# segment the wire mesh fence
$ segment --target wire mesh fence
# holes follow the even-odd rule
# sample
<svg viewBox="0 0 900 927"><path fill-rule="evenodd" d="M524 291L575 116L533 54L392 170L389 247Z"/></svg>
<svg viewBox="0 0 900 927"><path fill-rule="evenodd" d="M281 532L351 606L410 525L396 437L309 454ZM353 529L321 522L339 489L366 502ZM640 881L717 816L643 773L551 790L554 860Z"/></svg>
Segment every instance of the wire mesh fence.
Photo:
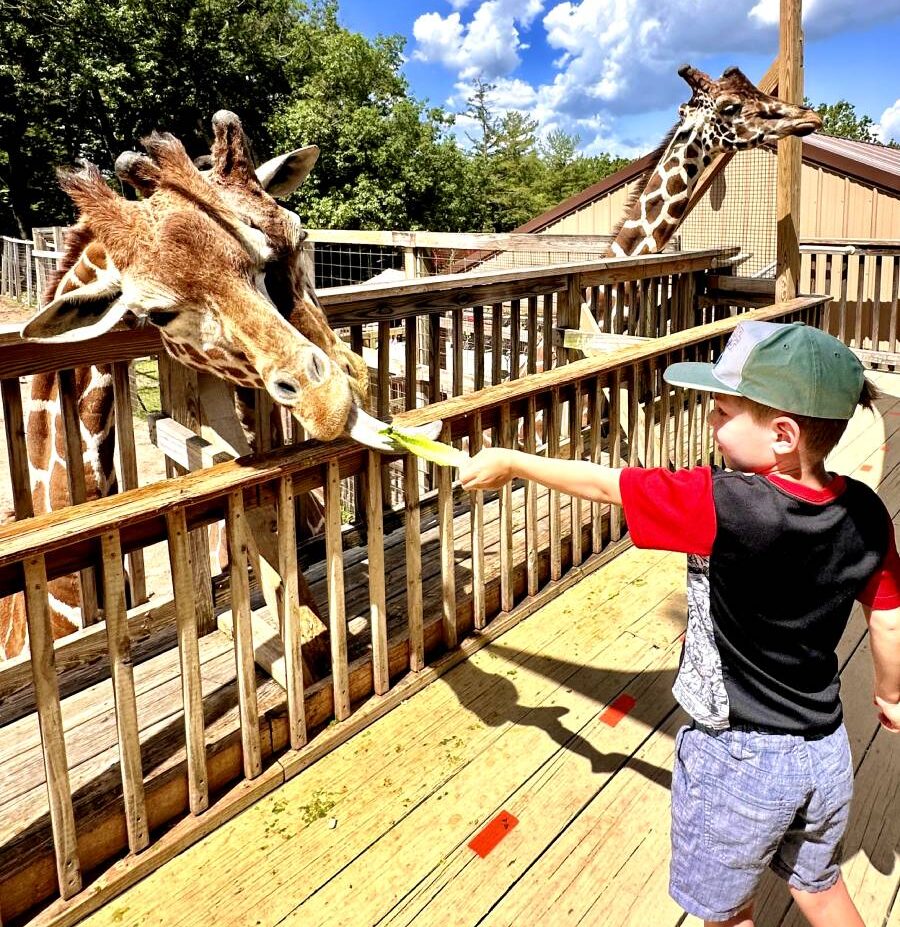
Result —
<svg viewBox="0 0 900 927"><path fill-rule="evenodd" d="M751 277L775 277L777 234L775 190L777 186L777 159L773 153L764 149L736 153L725 170L717 175L706 194L681 226L682 247L687 250L710 246L710 241L721 247L739 246L748 258L734 268L737 275Z"/></svg>

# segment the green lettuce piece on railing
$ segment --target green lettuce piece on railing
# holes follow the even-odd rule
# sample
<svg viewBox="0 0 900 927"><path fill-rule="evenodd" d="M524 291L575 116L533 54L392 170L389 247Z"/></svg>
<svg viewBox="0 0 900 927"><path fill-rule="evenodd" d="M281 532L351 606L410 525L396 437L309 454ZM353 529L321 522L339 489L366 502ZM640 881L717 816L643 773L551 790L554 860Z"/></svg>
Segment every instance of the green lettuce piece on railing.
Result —
<svg viewBox="0 0 900 927"><path fill-rule="evenodd" d="M462 451L418 433L405 430L399 427L391 425L384 429L381 434L414 455L441 466L452 467L459 467L468 459L468 455Z"/></svg>

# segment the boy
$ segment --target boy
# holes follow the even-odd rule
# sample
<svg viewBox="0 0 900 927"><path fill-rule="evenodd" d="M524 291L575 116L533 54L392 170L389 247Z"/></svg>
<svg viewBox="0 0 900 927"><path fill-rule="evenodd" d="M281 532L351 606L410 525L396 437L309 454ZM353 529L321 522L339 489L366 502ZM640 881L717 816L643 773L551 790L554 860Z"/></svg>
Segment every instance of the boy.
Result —
<svg viewBox="0 0 900 927"><path fill-rule="evenodd" d="M485 449L460 470L461 483L466 490L496 488L517 476L587 499L622 505L634 545L688 553L688 623L681 663L672 693L694 721L677 735L672 790L672 855L669 892L681 906L710 925L752 927L752 899L767 865L786 881L800 910L814 926L863 927L839 873L840 846L852 793L853 771L839 696L840 681L835 651L855 600L862 602L869 625L879 719L886 730L900 732L900 566L889 516L878 496L862 483L827 472L824 461L859 404L870 408L873 396L858 360L840 341L812 327L752 321L737 326L717 363L675 363L663 373L667 383L714 393L710 424L728 470L705 467L681 470L600 467L590 462L547 459L507 449Z"/></svg>

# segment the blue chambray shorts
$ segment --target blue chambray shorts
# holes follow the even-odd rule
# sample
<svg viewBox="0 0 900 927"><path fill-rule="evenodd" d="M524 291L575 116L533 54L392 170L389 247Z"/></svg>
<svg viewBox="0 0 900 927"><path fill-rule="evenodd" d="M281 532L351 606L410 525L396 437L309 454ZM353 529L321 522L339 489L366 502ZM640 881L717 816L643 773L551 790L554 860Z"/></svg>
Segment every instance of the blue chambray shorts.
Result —
<svg viewBox="0 0 900 927"><path fill-rule="evenodd" d="M677 734L672 786L672 849L669 893L688 913L707 920L725 920L742 910L753 898L766 867L771 868L794 888L815 893L833 886L839 875L840 845L847 821L853 786L853 768L845 726L826 736L808 740L795 735L763 733L739 728L716 731L696 726L682 728Z"/></svg>

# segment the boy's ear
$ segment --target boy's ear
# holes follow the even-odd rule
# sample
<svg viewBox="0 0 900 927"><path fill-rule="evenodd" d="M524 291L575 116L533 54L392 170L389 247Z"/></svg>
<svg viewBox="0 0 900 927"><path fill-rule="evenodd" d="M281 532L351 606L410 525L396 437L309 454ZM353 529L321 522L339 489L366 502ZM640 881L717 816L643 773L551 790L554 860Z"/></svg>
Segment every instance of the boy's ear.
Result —
<svg viewBox="0 0 900 927"><path fill-rule="evenodd" d="M794 419L788 416L779 416L772 420L772 426L774 434L773 449L775 453L782 454L792 453L798 449L800 441L800 426Z"/></svg>

